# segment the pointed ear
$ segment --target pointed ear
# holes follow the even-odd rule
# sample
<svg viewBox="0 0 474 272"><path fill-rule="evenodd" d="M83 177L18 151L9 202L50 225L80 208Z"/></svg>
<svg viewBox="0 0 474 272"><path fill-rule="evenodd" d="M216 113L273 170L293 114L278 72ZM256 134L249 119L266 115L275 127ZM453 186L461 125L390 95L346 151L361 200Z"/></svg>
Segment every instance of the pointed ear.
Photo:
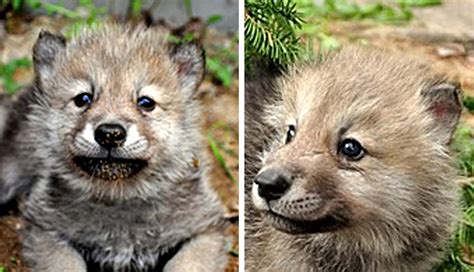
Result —
<svg viewBox="0 0 474 272"><path fill-rule="evenodd" d="M41 79L46 78L50 75L52 70L54 61L58 53L62 51L66 46L66 40L64 36L60 35L56 35L51 33L47 31L42 30L33 48L33 55L34 67L36 75Z"/></svg>
<svg viewBox="0 0 474 272"><path fill-rule="evenodd" d="M186 43L172 44L171 47L171 53L170 53L172 61L176 64L177 68L177 73L181 83L181 88L195 91L203 79L204 75L204 65L205 57L203 49L199 45L192 43Z"/></svg>
<svg viewBox="0 0 474 272"><path fill-rule="evenodd" d="M440 83L442 84L437 84L423 91L422 95L428 107L429 112L433 118L433 133L438 136L440 140L443 144L449 144L453 133L458 122L462 109L462 94L458 85L447 83Z"/></svg>

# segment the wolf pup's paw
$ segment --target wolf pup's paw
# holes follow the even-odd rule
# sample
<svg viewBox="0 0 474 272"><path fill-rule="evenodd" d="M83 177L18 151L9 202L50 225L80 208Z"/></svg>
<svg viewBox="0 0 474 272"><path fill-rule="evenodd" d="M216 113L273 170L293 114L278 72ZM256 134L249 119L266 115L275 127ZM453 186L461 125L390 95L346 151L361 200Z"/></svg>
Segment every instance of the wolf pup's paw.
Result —
<svg viewBox="0 0 474 272"><path fill-rule="evenodd" d="M190 271L192 272L217 271L224 271L227 263L227 258L225 253L226 237L220 233L213 233L209 234L203 234L198 236L187 243L183 247L177 254L165 267L163 271L167 272Z"/></svg>

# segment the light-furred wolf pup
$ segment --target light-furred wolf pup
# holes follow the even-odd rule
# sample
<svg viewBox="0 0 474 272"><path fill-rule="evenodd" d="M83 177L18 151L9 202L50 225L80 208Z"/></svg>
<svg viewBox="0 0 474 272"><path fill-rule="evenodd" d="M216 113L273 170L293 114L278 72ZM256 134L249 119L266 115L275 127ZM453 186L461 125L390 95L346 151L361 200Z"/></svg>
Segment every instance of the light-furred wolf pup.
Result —
<svg viewBox="0 0 474 272"><path fill-rule="evenodd" d="M211 189L206 172L205 146L200 133L200 111L195 92L202 79L204 66L203 51L196 44L172 44L164 33L157 30L113 25L107 25L98 28L86 30L68 43L62 36L44 32L40 34L33 51L36 80L34 88L21 94L12 107L3 134L1 162L0 201L5 202L26 187L30 187L23 209L26 227L23 239L25 259L34 271L181 271L223 271L226 265L226 238L223 233L223 210L216 193Z"/></svg>
<svg viewBox="0 0 474 272"><path fill-rule="evenodd" d="M386 272L429 271L439 259L447 245L457 214L456 171L448 150L448 144L461 112L460 91L457 86L446 81L424 65L379 51L357 48L348 48L330 55L321 63L308 63L297 65L281 76L261 75L250 76L246 89L246 264L248 271L345 271Z"/></svg>

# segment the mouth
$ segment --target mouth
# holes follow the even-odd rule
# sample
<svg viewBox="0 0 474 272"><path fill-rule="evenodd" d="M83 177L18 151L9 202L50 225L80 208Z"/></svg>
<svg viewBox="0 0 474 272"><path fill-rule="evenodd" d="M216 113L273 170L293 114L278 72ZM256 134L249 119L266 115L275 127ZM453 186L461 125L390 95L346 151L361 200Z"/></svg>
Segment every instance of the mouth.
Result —
<svg viewBox="0 0 474 272"><path fill-rule="evenodd" d="M93 158L81 156L78 156L73 158L74 163L80 168L87 173L93 177L98 178L109 181L113 181L121 179L126 179L132 177L145 167L147 166L147 161L138 159L128 159L108 157L109 158Z"/></svg>
<svg viewBox="0 0 474 272"><path fill-rule="evenodd" d="M264 217L266 221L270 223L274 228L280 231L290 234L302 234L321 233L335 231L349 226L349 222L347 219L343 218L333 215L326 215L318 219L314 220L297 220L291 219L276 213L270 210L269 210L264 213Z"/></svg>

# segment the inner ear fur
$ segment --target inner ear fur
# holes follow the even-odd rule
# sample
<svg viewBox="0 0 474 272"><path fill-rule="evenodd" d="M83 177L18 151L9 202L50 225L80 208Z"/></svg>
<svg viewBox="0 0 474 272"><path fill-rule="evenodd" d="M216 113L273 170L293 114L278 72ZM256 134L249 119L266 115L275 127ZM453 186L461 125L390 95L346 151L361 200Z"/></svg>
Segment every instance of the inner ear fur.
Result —
<svg viewBox="0 0 474 272"><path fill-rule="evenodd" d="M59 34L54 34L48 31L42 30L39 34L38 38L33 48L33 55L34 69L37 77L44 78L50 75L53 67L54 61L59 52L61 52L66 46L66 38Z"/></svg>
<svg viewBox="0 0 474 272"><path fill-rule="evenodd" d="M181 83L181 87L185 89L190 89L194 92L202 81L204 76L204 71L205 55L204 51L201 46L194 42L183 42L181 43L175 43L171 44L170 55L172 60L176 65L177 69L177 73Z"/></svg>
<svg viewBox="0 0 474 272"><path fill-rule="evenodd" d="M443 144L449 144L452 136L460 117L462 109L462 92L458 84L446 82L442 82L429 87L422 91L422 95L427 106L428 111L431 115L434 121L433 124L433 130Z"/></svg>

